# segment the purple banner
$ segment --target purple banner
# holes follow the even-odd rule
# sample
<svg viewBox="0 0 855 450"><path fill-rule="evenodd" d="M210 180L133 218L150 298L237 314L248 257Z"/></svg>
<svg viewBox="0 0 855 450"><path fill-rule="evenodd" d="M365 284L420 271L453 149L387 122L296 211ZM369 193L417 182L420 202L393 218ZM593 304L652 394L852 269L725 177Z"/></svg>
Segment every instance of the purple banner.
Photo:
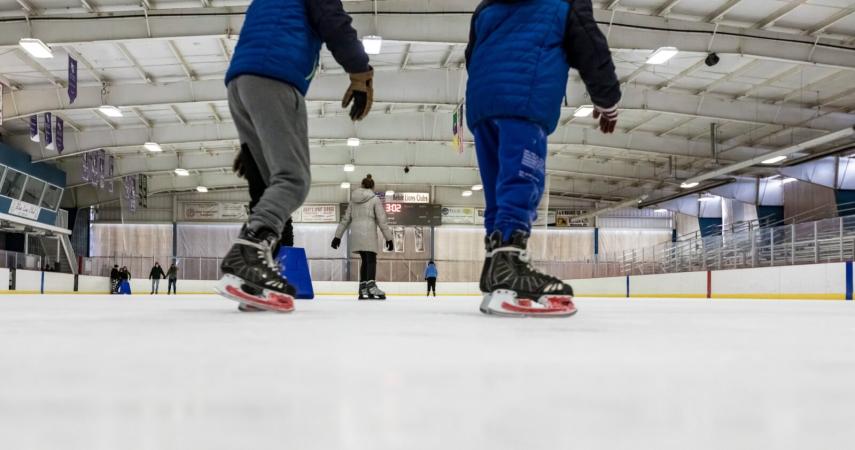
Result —
<svg viewBox="0 0 855 450"><path fill-rule="evenodd" d="M36 142L40 142L39 132L38 127L38 115L32 115L30 119L30 137L31 141Z"/></svg>
<svg viewBox="0 0 855 450"><path fill-rule="evenodd" d="M64 149L64 120L57 116L56 121L56 134L55 138L56 142L56 146L57 152L61 154Z"/></svg>
<svg viewBox="0 0 855 450"><path fill-rule="evenodd" d="M67 87L69 99L69 104L74 103L77 97L77 61L69 55L68 62L68 87Z"/></svg>
<svg viewBox="0 0 855 450"><path fill-rule="evenodd" d="M44 113L44 124L45 146L46 149L54 149L53 143L53 137L52 122L52 116L50 112Z"/></svg>

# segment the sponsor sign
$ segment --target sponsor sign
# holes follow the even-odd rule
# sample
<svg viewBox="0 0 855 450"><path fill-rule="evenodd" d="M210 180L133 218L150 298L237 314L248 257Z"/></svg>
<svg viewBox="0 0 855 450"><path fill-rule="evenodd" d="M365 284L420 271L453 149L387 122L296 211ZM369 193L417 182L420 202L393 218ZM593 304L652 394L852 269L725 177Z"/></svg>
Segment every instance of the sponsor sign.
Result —
<svg viewBox="0 0 855 450"><path fill-rule="evenodd" d="M183 204L183 218L186 220L199 220L203 221L210 220L218 220L222 219L220 207L220 203L216 202L188 202Z"/></svg>
<svg viewBox="0 0 855 450"><path fill-rule="evenodd" d="M442 207L442 224L475 224L476 209L472 207Z"/></svg>
<svg viewBox="0 0 855 450"><path fill-rule="evenodd" d="M12 200L11 206L9 212L12 216L13 215L33 220L37 220L40 213L41 207L24 202L16 200Z"/></svg>
<svg viewBox="0 0 855 450"><path fill-rule="evenodd" d="M304 223L334 223L338 221L338 206L334 204L326 204L322 205L305 205L300 208L300 215L294 214L294 220Z"/></svg>

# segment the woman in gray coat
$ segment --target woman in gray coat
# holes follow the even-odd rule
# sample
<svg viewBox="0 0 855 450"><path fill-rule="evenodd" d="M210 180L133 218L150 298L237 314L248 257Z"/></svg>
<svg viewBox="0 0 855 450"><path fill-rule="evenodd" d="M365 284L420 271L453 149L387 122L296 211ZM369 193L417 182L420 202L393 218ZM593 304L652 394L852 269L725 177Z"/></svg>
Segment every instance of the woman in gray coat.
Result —
<svg viewBox="0 0 855 450"><path fill-rule="evenodd" d="M391 231L387 225L387 220L383 204L373 191L375 185L370 173L362 182L362 188L354 190L351 195L351 200L347 209L340 222L331 245L334 250L340 246L342 236L347 229L351 228L350 239L351 251L360 255L361 259L359 300L374 299L382 300L386 298L385 293L377 287L375 279L376 273L376 258L378 251L377 228L380 229L386 242L386 246L389 251L394 250L393 237Z"/></svg>

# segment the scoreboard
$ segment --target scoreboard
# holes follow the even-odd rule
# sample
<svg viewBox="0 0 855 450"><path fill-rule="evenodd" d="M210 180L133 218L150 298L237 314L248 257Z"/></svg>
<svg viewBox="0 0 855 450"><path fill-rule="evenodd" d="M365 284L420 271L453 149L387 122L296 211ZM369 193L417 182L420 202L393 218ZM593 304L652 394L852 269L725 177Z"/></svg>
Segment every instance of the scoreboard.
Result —
<svg viewBox="0 0 855 450"><path fill-rule="evenodd" d="M442 205L392 202L383 203L389 225L406 226L437 226L441 225L442 214L441 213ZM341 214L344 214L349 204L341 204Z"/></svg>

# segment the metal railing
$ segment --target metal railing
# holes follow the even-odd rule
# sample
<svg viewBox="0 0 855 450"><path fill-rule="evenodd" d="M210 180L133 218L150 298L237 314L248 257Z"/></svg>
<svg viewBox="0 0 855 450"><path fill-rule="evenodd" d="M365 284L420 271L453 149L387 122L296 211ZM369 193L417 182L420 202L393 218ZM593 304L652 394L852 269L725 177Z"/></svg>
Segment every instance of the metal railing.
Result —
<svg viewBox="0 0 855 450"><path fill-rule="evenodd" d="M704 270L717 270L848 261L855 259L855 215L851 215L803 223L793 223L771 227L744 226L733 231L724 230L721 234L660 245L654 247L600 255L588 261L592 267L592 277L670 273Z"/></svg>
<svg viewBox="0 0 855 450"><path fill-rule="evenodd" d="M27 254L3 250L0 250L0 267L9 269L42 270L42 257L38 255Z"/></svg>

